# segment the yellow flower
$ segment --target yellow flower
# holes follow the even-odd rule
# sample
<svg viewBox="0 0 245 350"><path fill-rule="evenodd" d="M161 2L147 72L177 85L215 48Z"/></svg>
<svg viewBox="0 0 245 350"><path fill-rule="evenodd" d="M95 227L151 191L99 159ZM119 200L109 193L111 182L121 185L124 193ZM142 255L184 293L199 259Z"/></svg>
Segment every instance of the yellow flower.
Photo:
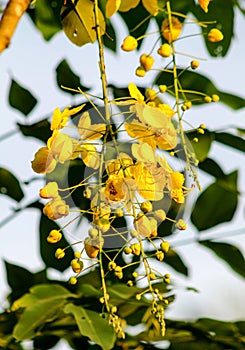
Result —
<svg viewBox="0 0 245 350"><path fill-rule="evenodd" d="M139 144L132 144L131 150L133 155L138 161L150 164L152 163L152 164L156 163L155 154L152 147L146 143L143 143Z"/></svg>
<svg viewBox="0 0 245 350"><path fill-rule="evenodd" d="M80 106L69 110L68 108L65 108L63 112L61 112L59 108L56 108L53 113L51 125L50 129L53 130L58 129L62 129L66 124L70 116L75 114L79 112L85 105L86 104L84 104Z"/></svg>
<svg viewBox="0 0 245 350"><path fill-rule="evenodd" d="M106 125L104 124L91 124L91 120L90 116L88 112L84 112L82 116L80 118L78 125L78 131L80 135L81 140L96 140L101 138L105 133L106 129Z"/></svg>
<svg viewBox="0 0 245 350"><path fill-rule="evenodd" d="M170 44L173 40L174 41L180 36L182 29L182 24L177 17L172 16L171 19L171 28L170 25L168 18L164 19L162 23L161 30L163 36Z"/></svg>
<svg viewBox="0 0 245 350"><path fill-rule="evenodd" d="M47 241L50 243L56 243L60 241L62 237L62 235L60 231L56 230L52 230L49 234L48 238L47 236Z"/></svg>
<svg viewBox="0 0 245 350"><path fill-rule="evenodd" d="M106 162L106 169L107 173L109 176L113 174L123 177L127 178L132 176L132 168L134 163L131 157L125 153L120 152L117 159L109 160L111 161Z"/></svg>
<svg viewBox="0 0 245 350"><path fill-rule="evenodd" d="M84 242L84 247L87 255L91 258L96 258L99 252L102 248L104 243L104 241L102 237L100 237L93 239L89 237L87 237Z"/></svg>
<svg viewBox="0 0 245 350"><path fill-rule="evenodd" d="M58 184L55 182L50 182L40 190L40 194L39 192L41 198L53 198L58 197Z"/></svg>
<svg viewBox="0 0 245 350"><path fill-rule="evenodd" d="M203 11L207 13L208 11L208 6L211 0L198 0L198 2L200 6L203 10Z"/></svg>
<svg viewBox="0 0 245 350"><path fill-rule="evenodd" d="M57 197L49 202L44 206L43 211L44 215L46 215L49 219L54 220L61 218L64 216L67 216L69 213L69 207L64 200L63 201L59 195L58 197Z"/></svg>
<svg viewBox="0 0 245 350"><path fill-rule="evenodd" d="M35 153L34 160L30 163L32 163L32 168L36 173L43 174L52 172L55 169L57 161L52 157L52 155L50 151L47 147L42 147Z"/></svg>
<svg viewBox="0 0 245 350"><path fill-rule="evenodd" d="M219 29L215 28L212 28L209 32L207 37L208 41L212 42L213 43L219 42L223 40L223 38L224 38L222 33Z"/></svg>
<svg viewBox="0 0 245 350"><path fill-rule="evenodd" d="M120 176L116 175L110 175L107 181L106 182L105 191L105 195L108 200L114 202L122 202L124 199L125 201L126 191L126 187L124 182L124 178Z"/></svg>
<svg viewBox="0 0 245 350"><path fill-rule="evenodd" d="M163 150L167 150L175 148L178 142L177 138L176 131L168 115L165 114L161 109L142 104L137 103L129 109L137 114L135 115L140 119L141 123L134 119L132 123L125 123L125 129L130 137L137 139L140 142L148 143L155 151L157 147Z"/></svg>
<svg viewBox="0 0 245 350"><path fill-rule="evenodd" d="M58 259L62 259L65 255L65 253L63 249L59 248L58 248L55 253L55 257Z"/></svg>

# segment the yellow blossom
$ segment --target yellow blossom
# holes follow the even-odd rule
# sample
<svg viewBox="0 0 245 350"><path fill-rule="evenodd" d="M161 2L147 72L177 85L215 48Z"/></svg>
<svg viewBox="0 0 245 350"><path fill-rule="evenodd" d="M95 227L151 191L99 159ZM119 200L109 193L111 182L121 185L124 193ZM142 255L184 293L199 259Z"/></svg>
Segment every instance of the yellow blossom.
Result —
<svg viewBox="0 0 245 350"><path fill-rule="evenodd" d="M131 157L125 153L120 152L117 159L114 159L106 162L106 169L107 173L109 176L113 174L123 177L131 177L132 175L132 173L133 161Z"/></svg>
<svg viewBox="0 0 245 350"><path fill-rule="evenodd" d="M222 33L219 29L215 28L212 28L209 32L207 37L208 41L212 42L213 43L219 42L223 40L223 38L224 38Z"/></svg>
<svg viewBox="0 0 245 350"><path fill-rule="evenodd" d="M171 18L171 28L170 25L168 18L164 19L162 23L161 30L163 36L170 44L173 40L174 41L180 36L182 29L182 24L177 17L173 16Z"/></svg>
<svg viewBox="0 0 245 350"><path fill-rule="evenodd" d="M172 199L178 203L184 203L184 197L183 188L184 180L184 175L178 172L174 172L170 173L170 185L169 183L170 190L170 194Z"/></svg>
<svg viewBox="0 0 245 350"><path fill-rule="evenodd" d="M43 174L52 172L55 169L57 161L52 157L52 155L47 147L42 147L35 153L34 160L30 163L32 163L32 168L36 173Z"/></svg>
<svg viewBox="0 0 245 350"><path fill-rule="evenodd" d="M58 184L55 182L50 182L40 190L40 194L39 192L41 198L53 198L58 197Z"/></svg>
<svg viewBox="0 0 245 350"><path fill-rule="evenodd" d="M58 248L55 253L55 257L58 259L62 259L65 255L65 253L63 249L59 248Z"/></svg>
<svg viewBox="0 0 245 350"><path fill-rule="evenodd" d="M120 176L116 175L110 175L107 181L106 180L105 193L106 197L109 201L116 202L120 202L124 200L126 195L126 188L124 182L124 178Z"/></svg>
<svg viewBox="0 0 245 350"><path fill-rule="evenodd" d="M200 6L203 10L203 11L207 13L208 11L208 6L211 0L198 0L198 2Z"/></svg>
<svg viewBox="0 0 245 350"><path fill-rule="evenodd" d="M49 219L54 220L61 218L64 216L67 216L69 213L69 207L64 200L63 201L59 195L58 197L57 197L49 202L44 206L43 211L44 215L46 215Z"/></svg>
<svg viewBox="0 0 245 350"><path fill-rule="evenodd" d="M106 125L101 123L99 124L91 124L91 120L90 116L88 112L84 112L80 118L79 120L78 127L78 131L80 135L81 140L96 140L101 138L105 133L106 129Z"/></svg>
<svg viewBox="0 0 245 350"><path fill-rule="evenodd" d="M155 155L153 148L148 144L146 143L137 144L133 143L131 148L133 156L139 161L141 162L148 163L154 163L156 162Z"/></svg>
<svg viewBox="0 0 245 350"><path fill-rule="evenodd" d="M102 248L104 243L104 241L102 237L98 237L94 239L87 237L84 242L84 247L87 255L91 258L96 258L99 252Z"/></svg>
<svg viewBox="0 0 245 350"><path fill-rule="evenodd" d="M109 18L117 12L117 11L126 12L133 8L137 7L140 2L140 0L107 0L106 7L106 17ZM157 0L142 0L142 3L145 8L148 12L154 16L156 16L159 10Z"/></svg>
<svg viewBox="0 0 245 350"><path fill-rule="evenodd" d="M61 129L66 125L68 120L70 116L75 114L79 112L85 105L85 104L82 105L78 107L70 109L67 108L66 107L62 113L59 108L56 108L53 113L51 125L50 129L53 130L57 129Z"/></svg>
<svg viewBox="0 0 245 350"><path fill-rule="evenodd" d="M155 151L156 147L157 147L163 150L168 150L176 147L178 142L177 138L176 131L168 115L167 115L162 111L158 108L153 107L146 105L137 103L129 109L137 114L135 115L140 119L141 123L137 122L137 120L133 120L132 123L125 123L125 129L129 135L134 138L139 140L139 142L143 142L148 143Z"/></svg>

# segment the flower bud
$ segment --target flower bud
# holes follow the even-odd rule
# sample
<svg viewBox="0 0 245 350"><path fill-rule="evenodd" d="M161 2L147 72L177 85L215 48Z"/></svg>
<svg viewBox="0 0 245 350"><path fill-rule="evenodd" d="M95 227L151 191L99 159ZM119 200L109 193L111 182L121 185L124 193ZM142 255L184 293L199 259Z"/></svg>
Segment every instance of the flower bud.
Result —
<svg viewBox="0 0 245 350"><path fill-rule="evenodd" d="M198 61L194 60L192 60L191 63L191 68L194 70L198 68L200 64Z"/></svg>
<svg viewBox="0 0 245 350"><path fill-rule="evenodd" d="M157 51L158 54L163 57L169 57L171 54L172 50L169 44L165 43L164 45L163 43Z"/></svg>
<svg viewBox="0 0 245 350"><path fill-rule="evenodd" d="M56 230L52 230L49 234L48 238L47 236L47 241L50 243L56 243L60 241L62 237L62 233L61 235L60 231Z"/></svg>
<svg viewBox="0 0 245 350"><path fill-rule="evenodd" d="M140 63L142 67L143 67L145 71L149 71L152 67L154 63L154 59L151 55L143 54L140 57Z"/></svg>
<svg viewBox="0 0 245 350"><path fill-rule="evenodd" d="M171 29L170 31L170 26L169 19L167 18L163 20L161 28L162 35L170 44L173 40L174 41L180 36L182 29L182 24L177 17L173 16L171 18Z"/></svg>
<svg viewBox="0 0 245 350"><path fill-rule="evenodd" d="M140 77L144 77L146 73L145 69L141 66L137 67L137 68L135 72L136 76Z"/></svg>
<svg viewBox="0 0 245 350"><path fill-rule="evenodd" d="M212 28L209 32L207 37L208 41L214 43L222 41L224 37L223 36L222 32L218 29L216 28Z"/></svg>
<svg viewBox="0 0 245 350"><path fill-rule="evenodd" d="M65 253L63 249L59 248L58 248L55 253L55 257L58 259L62 259L65 255Z"/></svg>
<svg viewBox="0 0 245 350"><path fill-rule="evenodd" d="M136 39L132 36L127 36L124 40L121 46L121 49L128 52L128 51L132 51L136 49L138 45L138 43Z"/></svg>
<svg viewBox="0 0 245 350"><path fill-rule="evenodd" d="M175 226L177 229L182 230L186 230L187 226L186 222L182 219L180 219L176 222Z"/></svg>
<svg viewBox="0 0 245 350"><path fill-rule="evenodd" d="M55 198L59 196L58 191L58 184L55 182L50 182L40 190L39 194L41 198L45 198L46 199L51 198Z"/></svg>

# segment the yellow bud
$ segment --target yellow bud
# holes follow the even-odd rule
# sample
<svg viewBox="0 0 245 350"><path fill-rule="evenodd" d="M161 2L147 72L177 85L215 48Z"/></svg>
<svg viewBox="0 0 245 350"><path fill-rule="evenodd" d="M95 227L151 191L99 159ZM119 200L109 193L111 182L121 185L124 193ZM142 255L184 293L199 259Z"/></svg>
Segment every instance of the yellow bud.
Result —
<svg viewBox="0 0 245 350"><path fill-rule="evenodd" d="M132 251L133 254L137 256L139 256L141 252L140 245L137 243L135 243L130 246L130 247Z"/></svg>
<svg viewBox="0 0 245 350"><path fill-rule="evenodd" d="M99 233L98 229L94 228L90 228L88 231L89 236L92 238L94 238L98 237Z"/></svg>
<svg viewBox="0 0 245 350"><path fill-rule="evenodd" d="M90 198L92 193L91 192L90 188L86 188L83 192L83 196L87 199L89 199Z"/></svg>
<svg viewBox="0 0 245 350"><path fill-rule="evenodd" d="M218 29L216 28L212 28L209 32L207 37L210 42L214 43L222 41L224 37L223 36L222 32Z"/></svg>
<svg viewBox="0 0 245 350"><path fill-rule="evenodd" d="M152 210L152 203L150 202L144 201L146 202L142 202L140 206L140 209L145 213L151 212Z"/></svg>
<svg viewBox="0 0 245 350"><path fill-rule="evenodd" d="M191 68L194 70L198 68L200 64L198 61L194 60L192 60L191 63Z"/></svg>
<svg viewBox="0 0 245 350"><path fill-rule="evenodd" d="M200 126L199 127L203 129L207 128L206 127L206 125L204 124L200 124Z"/></svg>
<svg viewBox="0 0 245 350"><path fill-rule="evenodd" d="M116 216L119 217L123 217L124 215L124 213L122 209L121 208L117 208L115 212Z"/></svg>
<svg viewBox="0 0 245 350"><path fill-rule="evenodd" d="M149 275L150 280L155 280L156 278L156 276L154 272L151 272Z"/></svg>
<svg viewBox="0 0 245 350"><path fill-rule="evenodd" d="M196 143L198 143L198 141L199 141L197 137L195 137L195 139L194 137L192 141Z"/></svg>
<svg viewBox="0 0 245 350"><path fill-rule="evenodd" d="M158 251L157 250L156 255L157 260L162 261L163 261L164 257L164 252L162 251Z"/></svg>
<svg viewBox="0 0 245 350"><path fill-rule="evenodd" d="M157 220L164 221L166 218L166 213L163 209L159 209L155 211L154 212L154 216L155 216Z"/></svg>
<svg viewBox="0 0 245 350"><path fill-rule="evenodd" d="M214 102L218 102L220 98L219 97L217 94L213 94L212 97L212 101Z"/></svg>
<svg viewBox="0 0 245 350"><path fill-rule="evenodd" d="M130 287L134 286L133 285L133 281L132 280L128 280L127 282L127 286Z"/></svg>
<svg viewBox="0 0 245 350"><path fill-rule="evenodd" d="M185 101L184 104L188 110L189 109L192 107L192 102L190 101Z"/></svg>
<svg viewBox="0 0 245 350"><path fill-rule="evenodd" d="M135 298L136 296L136 300L139 300L137 301L141 300L141 295L140 294L136 294Z"/></svg>
<svg viewBox="0 0 245 350"><path fill-rule="evenodd" d="M72 276L69 280L69 284L74 285L77 283L77 278L73 277Z"/></svg>
<svg viewBox="0 0 245 350"><path fill-rule="evenodd" d="M197 131L199 134L204 134L205 132L202 128L198 128Z"/></svg>
<svg viewBox="0 0 245 350"><path fill-rule="evenodd" d="M172 51L171 46L169 44L165 43L164 45L163 43L157 51L158 54L163 57L169 57L171 55Z"/></svg>
<svg viewBox="0 0 245 350"><path fill-rule="evenodd" d="M169 250L170 245L168 241L164 241L162 242L161 242L160 246L162 251L165 253L167 253Z"/></svg>
<svg viewBox="0 0 245 350"><path fill-rule="evenodd" d="M135 270L132 274L133 277L136 278L138 277L138 274Z"/></svg>
<svg viewBox="0 0 245 350"><path fill-rule="evenodd" d="M124 40L121 46L121 49L128 52L128 51L132 51L136 49L138 45L138 43L136 39L132 36L127 36Z"/></svg>
<svg viewBox="0 0 245 350"><path fill-rule="evenodd" d="M125 247L124 249L124 253L127 254L131 254L132 253L132 249L129 247Z"/></svg>
<svg viewBox="0 0 245 350"><path fill-rule="evenodd" d="M110 261L108 265L109 272L110 271L115 270L115 269L117 266L115 262L114 261Z"/></svg>
<svg viewBox="0 0 245 350"><path fill-rule="evenodd" d="M52 230L49 234L48 238L47 236L47 241L50 243L56 243L60 241L62 237L62 233L61 235L60 231L56 230Z"/></svg>
<svg viewBox="0 0 245 350"><path fill-rule="evenodd" d="M76 259L80 259L81 257L81 252L77 251L75 253L74 251L74 256Z"/></svg>
<svg viewBox="0 0 245 350"><path fill-rule="evenodd" d="M208 103L212 102L212 98L209 96L205 96L204 99L205 102Z"/></svg>
<svg viewBox="0 0 245 350"><path fill-rule="evenodd" d="M156 98L157 94L157 91L153 89L149 88L147 88L145 92L146 98L151 101L152 101Z"/></svg>
<svg viewBox="0 0 245 350"><path fill-rule="evenodd" d="M163 93L167 91L167 86L165 85L159 85L159 89L161 93Z"/></svg>
<svg viewBox="0 0 245 350"><path fill-rule="evenodd" d="M177 229L182 230L186 230L187 226L186 222L182 219L180 219L176 222L175 226Z"/></svg>
<svg viewBox="0 0 245 350"><path fill-rule="evenodd" d="M74 258L71 262L71 266L74 273L80 273L82 270L84 265L82 261L78 261L75 259Z"/></svg>
<svg viewBox="0 0 245 350"><path fill-rule="evenodd" d="M145 69L143 67L139 66L139 68L138 66L135 72L136 76L140 77L144 77L146 73Z"/></svg>
<svg viewBox="0 0 245 350"><path fill-rule="evenodd" d="M55 253L55 257L58 259L62 259L65 255L65 253L63 249L59 248L58 248Z"/></svg>
<svg viewBox="0 0 245 350"><path fill-rule="evenodd" d="M129 232L132 238L135 237L136 237L140 234L135 230L130 230Z"/></svg>
<svg viewBox="0 0 245 350"><path fill-rule="evenodd" d="M145 71L149 71L152 67L154 63L154 59L151 55L143 54L140 57L140 63L142 67L143 67Z"/></svg>

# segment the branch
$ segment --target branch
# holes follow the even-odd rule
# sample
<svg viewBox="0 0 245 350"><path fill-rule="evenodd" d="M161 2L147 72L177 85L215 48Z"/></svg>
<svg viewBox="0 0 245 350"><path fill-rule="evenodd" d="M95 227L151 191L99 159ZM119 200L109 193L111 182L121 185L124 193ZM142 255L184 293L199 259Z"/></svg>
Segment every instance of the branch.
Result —
<svg viewBox="0 0 245 350"><path fill-rule="evenodd" d="M9 45L12 37L19 21L22 16L27 9L29 5L31 0L9 0L8 4L7 5L1 18L0 25L0 53L2 53Z"/></svg>

